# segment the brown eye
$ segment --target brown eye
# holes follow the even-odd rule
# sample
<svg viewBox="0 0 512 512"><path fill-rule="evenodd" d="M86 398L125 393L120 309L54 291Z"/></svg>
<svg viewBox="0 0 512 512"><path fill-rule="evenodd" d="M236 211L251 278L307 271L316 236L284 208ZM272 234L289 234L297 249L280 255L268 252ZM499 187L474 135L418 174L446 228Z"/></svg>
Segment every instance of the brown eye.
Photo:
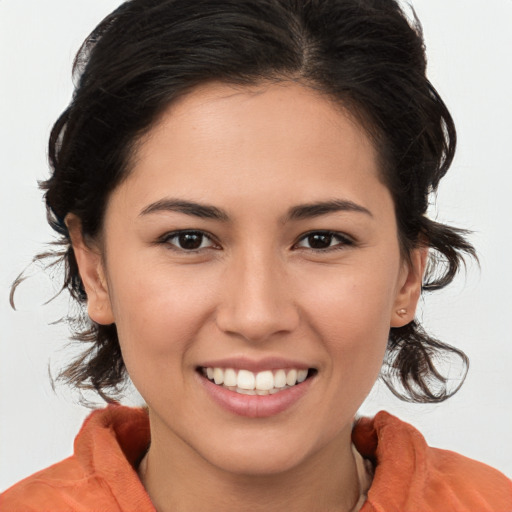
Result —
<svg viewBox="0 0 512 512"><path fill-rule="evenodd" d="M333 235L328 233L321 233L317 234L308 235L307 239L309 246L314 249L323 249L328 248L331 244L333 239Z"/></svg>
<svg viewBox="0 0 512 512"><path fill-rule="evenodd" d="M198 231L182 231L168 234L161 239L163 243L170 245L172 248L184 251L193 251L205 248L213 247L214 245L210 237L208 237L205 233Z"/></svg>
<svg viewBox="0 0 512 512"><path fill-rule="evenodd" d="M202 244L204 236L200 233L186 233L178 235L178 244L180 248L190 250L194 250L200 248Z"/></svg>
<svg viewBox="0 0 512 512"><path fill-rule="evenodd" d="M308 233L301 238L297 244L297 247L310 249L318 251L325 250L339 249L349 245L353 245L353 241L349 238L340 233L325 231L320 231L316 232L312 232Z"/></svg>

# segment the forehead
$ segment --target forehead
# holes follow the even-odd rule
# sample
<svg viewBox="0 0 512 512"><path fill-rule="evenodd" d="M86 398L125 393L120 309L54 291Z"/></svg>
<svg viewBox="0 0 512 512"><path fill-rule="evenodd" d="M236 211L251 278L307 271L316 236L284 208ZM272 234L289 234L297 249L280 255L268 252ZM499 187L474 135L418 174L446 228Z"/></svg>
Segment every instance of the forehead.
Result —
<svg viewBox="0 0 512 512"><path fill-rule="evenodd" d="M380 184L376 151L365 131L347 111L320 93L296 83L284 82L245 87L214 83L197 88L170 106L155 125L140 142L133 163L132 172L127 181L143 200L153 201L163 194L174 196L179 195L195 200L235 197L263 196L267 201L312 202L340 192L352 195L350 199L359 202L370 201Z"/></svg>

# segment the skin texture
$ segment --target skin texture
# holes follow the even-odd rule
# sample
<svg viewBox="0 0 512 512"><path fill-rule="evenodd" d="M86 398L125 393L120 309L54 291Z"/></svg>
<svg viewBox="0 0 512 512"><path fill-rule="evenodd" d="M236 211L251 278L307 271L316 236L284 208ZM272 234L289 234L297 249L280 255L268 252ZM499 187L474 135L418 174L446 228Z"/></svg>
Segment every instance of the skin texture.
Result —
<svg viewBox="0 0 512 512"><path fill-rule="evenodd" d="M143 481L158 510L282 510L350 510L359 494L350 442L353 417L379 375L390 326L402 326L414 317L426 255L424 250L412 251L410 264L401 259L392 196L379 178L378 157L363 129L341 109L319 94L298 84L284 83L240 88L222 84L203 85L170 107L140 144L129 177L112 193L107 208L101 244L84 244L78 219L69 215L68 224L87 293L90 318L101 324L116 323L128 373L149 406L152 441L144 466ZM318 371L303 396L284 412L265 418L247 418L225 410L206 393L197 370L204 362L239 356L254 362L268 356L294 360ZM335 200L348 201L368 211L344 210L290 219L290 210L298 206ZM221 210L227 219L210 219L162 208L162 202L171 199L209 205ZM199 250L186 252L172 232L189 229L207 233ZM320 250L312 249L306 234L314 230L341 233Z"/></svg>

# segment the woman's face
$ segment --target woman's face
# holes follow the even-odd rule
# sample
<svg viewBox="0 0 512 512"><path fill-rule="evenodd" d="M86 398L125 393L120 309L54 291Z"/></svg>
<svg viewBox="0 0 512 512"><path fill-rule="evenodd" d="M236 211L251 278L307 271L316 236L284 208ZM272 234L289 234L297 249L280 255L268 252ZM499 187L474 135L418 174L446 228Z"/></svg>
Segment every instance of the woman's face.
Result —
<svg viewBox="0 0 512 512"><path fill-rule="evenodd" d="M296 84L263 85L246 89L212 83L194 91L172 106L141 142L133 164L133 172L111 195L106 212L102 246L103 258L84 248L75 247L88 293L90 316L99 323L115 322L129 375L146 401L150 412L153 443L183 457L190 457L229 471L248 474L278 473L332 452L336 446L349 446L352 419L378 376L391 327L411 321L418 296L423 255L412 255L412 265L401 260L392 197L379 178L376 151L359 125L320 94ZM404 316L396 312L404 307L409 311Z"/></svg>

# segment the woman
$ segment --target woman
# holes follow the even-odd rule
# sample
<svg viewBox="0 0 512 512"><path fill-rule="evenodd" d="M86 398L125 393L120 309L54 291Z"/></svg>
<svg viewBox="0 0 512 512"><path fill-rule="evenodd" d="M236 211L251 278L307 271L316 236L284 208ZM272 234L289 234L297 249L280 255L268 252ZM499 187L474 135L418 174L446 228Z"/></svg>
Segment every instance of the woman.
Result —
<svg viewBox="0 0 512 512"><path fill-rule="evenodd" d="M87 39L76 62L78 81L74 100L54 126L49 148L53 174L44 185L51 226L63 237L67 270L66 285L76 300L87 307L90 322L78 334L92 348L63 372L63 377L76 386L114 398L128 374L148 405L148 412L112 406L91 416L76 441L76 456L13 487L2 497L6 509L115 510L276 509L286 505L293 510L505 510L511 507L510 482L497 471L457 455L428 448L417 431L385 413L353 425L354 416L379 374L397 395L410 401L438 402L454 393L437 367L436 357L452 357L466 364L464 353L428 337L414 318L421 289L434 290L450 283L464 255L474 253L463 232L427 219L428 197L450 166L456 144L451 115L425 77L425 62L420 31L411 27L394 2L162 1L135 0L122 5ZM446 269L436 267L436 254L447 259Z"/></svg>

